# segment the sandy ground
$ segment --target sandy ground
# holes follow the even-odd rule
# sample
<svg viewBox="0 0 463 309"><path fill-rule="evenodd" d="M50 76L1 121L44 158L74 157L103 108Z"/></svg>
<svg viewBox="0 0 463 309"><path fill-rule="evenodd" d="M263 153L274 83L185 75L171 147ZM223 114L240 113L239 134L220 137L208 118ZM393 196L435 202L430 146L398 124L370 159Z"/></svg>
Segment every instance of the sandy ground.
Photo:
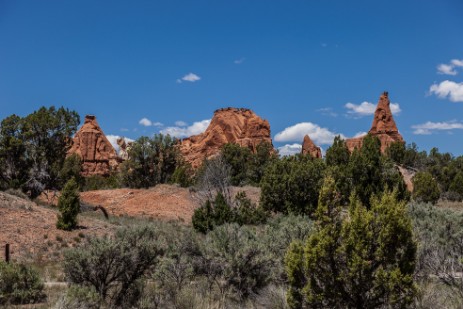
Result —
<svg viewBox="0 0 463 309"><path fill-rule="evenodd" d="M405 168L401 166L397 165L398 168L403 178L408 190L411 192L413 192L413 184L412 180L415 174L415 172L411 170Z"/></svg>
<svg viewBox="0 0 463 309"><path fill-rule="evenodd" d="M93 235L104 235L112 232L113 228L110 223L104 221L83 216L78 216L79 224L78 229L71 231L64 231L56 229L57 211L48 207L40 206L28 200L2 192L0 192L0 236L1 258L4 259L4 252L5 244L9 243L10 247L11 259L18 261L34 261L39 263L43 261L51 261L60 259L63 248L74 247L86 237Z"/></svg>
<svg viewBox="0 0 463 309"><path fill-rule="evenodd" d="M78 216L79 228L72 231L64 231L56 229L56 223L58 212L56 206L58 194L48 193L48 198L53 197L49 206L41 206L29 200L0 191L0 258L4 258L4 246L9 242L12 260L23 261L33 261L37 263L60 260L64 248L77 246L84 238L94 235L112 234L116 227L104 218L102 212L98 211L93 215L88 215L91 211ZM110 217L128 216L136 218L180 221L189 224L194 210L202 204L203 194L194 190L173 185L159 185L148 189L122 189L90 191L81 193L81 201L85 209L91 209L95 206L103 206ZM258 203L261 189L249 186L241 188L231 188L232 197L239 191L245 191L247 195L254 203ZM40 204L44 204L48 200L45 195L40 198Z"/></svg>
<svg viewBox="0 0 463 309"><path fill-rule="evenodd" d="M194 210L201 205L203 199L201 193L195 191L187 188L183 188L173 185L167 185L163 184L152 188L146 189L126 189L104 190L90 191L81 193L81 201L86 204L94 206L101 206L105 208L110 216L116 216L125 215L133 217L148 217L163 220L178 220L186 223L190 223ZM260 189L253 187L245 187L241 188L232 188L231 192L233 196L239 191L245 191L247 195L252 201L257 202L260 194Z"/></svg>
<svg viewBox="0 0 463 309"><path fill-rule="evenodd" d="M186 222L190 222L194 210L199 204L196 194L188 189L178 187L170 185L159 185L155 187L147 189L125 189L103 190L81 192L81 201L85 204L95 206L101 206L105 208L110 216L118 216L125 215L133 217L149 217L164 220L178 220Z"/></svg>

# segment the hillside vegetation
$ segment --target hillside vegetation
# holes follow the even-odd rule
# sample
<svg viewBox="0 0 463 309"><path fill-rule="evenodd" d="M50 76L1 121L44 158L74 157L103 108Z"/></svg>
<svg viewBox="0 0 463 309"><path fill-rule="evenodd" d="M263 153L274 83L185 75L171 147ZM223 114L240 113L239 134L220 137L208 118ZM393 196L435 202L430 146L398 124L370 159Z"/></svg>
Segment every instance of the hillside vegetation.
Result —
<svg viewBox="0 0 463 309"><path fill-rule="evenodd" d="M0 304L10 306L35 302L37 307L76 308L431 308L461 308L463 304L463 257L462 236L463 158L433 149L429 153L418 150L415 144L392 143L383 153L378 137L367 135L362 141L362 148L349 151L344 140L337 136L323 159L304 155L281 157L269 149L269 144L258 145L255 152L235 144L226 144L218 154L204 161L199 169L194 170L182 159L174 140L167 136L143 137L135 141L128 151L128 159L106 177L81 177L81 163L78 156L66 156L67 143L77 127L78 115L65 109L43 109L23 118L12 115L0 124L0 187L6 192L0 193L0 243L12 244L12 264L0 263ZM58 194L64 187L60 206L44 205L41 193ZM413 192L409 192L403 177L403 169L412 176ZM453 208L442 208L437 205L453 203Z"/></svg>

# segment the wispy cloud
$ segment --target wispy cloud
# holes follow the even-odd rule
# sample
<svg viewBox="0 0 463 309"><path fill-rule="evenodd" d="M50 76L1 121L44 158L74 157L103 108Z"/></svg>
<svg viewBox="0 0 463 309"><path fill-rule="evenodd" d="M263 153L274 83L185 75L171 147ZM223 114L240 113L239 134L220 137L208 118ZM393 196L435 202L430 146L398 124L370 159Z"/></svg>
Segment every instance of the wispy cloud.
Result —
<svg viewBox="0 0 463 309"><path fill-rule="evenodd" d="M295 144L287 144L283 146L279 147L278 146L278 151L281 156L287 156L294 155L300 153L301 153L302 147L302 145L297 143L293 143Z"/></svg>
<svg viewBox="0 0 463 309"><path fill-rule="evenodd" d="M450 101L455 102L463 102L463 83L457 83L453 81L445 80L438 84L435 84L431 85L430 90L429 90L431 94L435 94L436 95L440 98L448 98Z"/></svg>
<svg viewBox="0 0 463 309"><path fill-rule="evenodd" d="M151 119L150 121L148 118L142 118L139 122L140 125L147 126L147 127L152 125Z"/></svg>
<svg viewBox="0 0 463 309"><path fill-rule="evenodd" d="M361 117L371 115L373 115L376 109L376 105L370 102L365 101L359 104L349 103L345 104L345 108L349 109L348 110L348 114L355 117ZM393 115L399 114L401 112L400 105L397 103L390 103L390 108Z"/></svg>
<svg viewBox="0 0 463 309"><path fill-rule="evenodd" d="M365 132L364 131L356 133L353 137L355 138L364 136L368 134L368 132Z"/></svg>
<svg viewBox="0 0 463 309"><path fill-rule="evenodd" d="M456 75L457 73L454 66L447 64L439 64L437 67L438 74L451 75Z"/></svg>
<svg viewBox="0 0 463 309"><path fill-rule="evenodd" d="M452 59L449 64L439 64L437 67L437 72L438 74L451 75L455 75L458 73L456 69L456 68L463 67L463 60L456 59Z"/></svg>
<svg viewBox="0 0 463 309"><path fill-rule="evenodd" d="M140 125L148 127L150 126L161 127L163 126L163 123L159 122L153 122L147 118L145 117L139 121L139 123Z"/></svg>
<svg viewBox="0 0 463 309"><path fill-rule="evenodd" d="M195 122L191 125L186 127L184 126L175 126L167 127L160 131L160 133L164 134L168 134L175 137L180 138L188 137L194 135L196 135L202 133L206 130L209 125L211 120L209 118L208 120L204 120L197 122Z"/></svg>
<svg viewBox="0 0 463 309"><path fill-rule="evenodd" d="M319 125L309 122L302 122L286 128L280 132L275 135L274 140L278 142L295 142L302 141L305 135L308 134L315 144L319 145L324 144L331 144L337 134L344 138L343 134L338 134L329 130L330 129L320 127Z"/></svg>
<svg viewBox="0 0 463 309"><path fill-rule="evenodd" d="M234 60L234 64L241 64L247 59L245 58L242 58Z"/></svg>
<svg viewBox="0 0 463 309"><path fill-rule="evenodd" d="M326 107L328 108L321 108L316 110L316 111L325 116L336 117L339 115L336 112L335 113L331 107Z"/></svg>
<svg viewBox="0 0 463 309"><path fill-rule="evenodd" d="M200 81L201 77L193 73L189 73L179 79L177 79L177 83L182 83L183 81L192 82Z"/></svg>
<svg viewBox="0 0 463 309"><path fill-rule="evenodd" d="M449 131L457 129L463 129L463 123L458 122L454 121L442 122L433 122L429 121L423 124L413 125L412 128L414 129L413 134L418 135L429 135L437 131Z"/></svg>
<svg viewBox="0 0 463 309"><path fill-rule="evenodd" d="M463 59L461 60L457 59L453 59L452 61L451 59L451 64L457 67L463 67Z"/></svg>
<svg viewBox="0 0 463 309"><path fill-rule="evenodd" d="M182 127L184 127L188 125L186 122L180 120L175 122L175 126Z"/></svg>
<svg viewBox="0 0 463 309"><path fill-rule="evenodd" d="M122 137L118 135L113 135L109 134L111 135L106 135L107 138L112 145L116 151L118 154L120 149L120 148L118 144L117 145L117 140ZM126 142L126 143L131 142L135 141L134 140L126 137L123 137Z"/></svg>

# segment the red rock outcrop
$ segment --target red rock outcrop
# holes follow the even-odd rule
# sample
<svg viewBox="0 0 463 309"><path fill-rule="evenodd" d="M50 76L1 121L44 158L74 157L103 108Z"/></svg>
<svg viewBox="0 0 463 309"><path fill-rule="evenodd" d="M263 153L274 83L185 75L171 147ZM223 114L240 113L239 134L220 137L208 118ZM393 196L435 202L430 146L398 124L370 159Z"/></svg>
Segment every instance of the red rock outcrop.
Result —
<svg viewBox="0 0 463 309"><path fill-rule="evenodd" d="M247 147L255 153L257 145L263 142L266 142L272 145L270 133L270 126L267 120L262 119L249 109L241 108L224 108L215 111L211 122L205 132L182 140L180 150L186 161L190 163L194 169L199 167L205 158L210 158L217 154L222 146L228 143L235 143L243 147Z"/></svg>
<svg viewBox="0 0 463 309"><path fill-rule="evenodd" d="M316 146L310 138L309 135L305 135L303 141L301 154L304 155L309 155L313 157L314 158L322 158L322 155L320 147Z"/></svg>
<svg viewBox="0 0 463 309"><path fill-rule="evenodd" d="M399 133L390 108L390 101L388 97L388 92L384 92L380 97L378 104L376 108L372 125L370 130L368 133L371 135L377 136L381 142L381 152L384 152L391 143L396 142L404 142L403 138L400 133ZM355 138L347 139L346 144L348 148L351 152L356 148L361 148L363 141L365 136Z"/></svg>
<svg viewBox="0 0 463 309"><path fill-rule="evenodd" d="M69 154L76 154L80 156L82 161L82 176L90 176L97 175L106 176L110 174L111 169L117 167L118 161L116 152L98 124L94 115L87 115L83 125L75 135L73 141Z"/></svg>

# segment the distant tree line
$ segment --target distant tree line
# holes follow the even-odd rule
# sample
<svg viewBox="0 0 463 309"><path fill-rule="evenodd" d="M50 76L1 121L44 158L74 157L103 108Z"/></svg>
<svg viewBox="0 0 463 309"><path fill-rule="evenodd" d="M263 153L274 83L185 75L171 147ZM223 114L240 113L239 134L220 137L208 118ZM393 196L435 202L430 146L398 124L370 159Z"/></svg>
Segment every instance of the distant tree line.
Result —
<svg viewBox="0 0 463 309"><path fill-rule="evenodd" d="M362 148L349 153L344 141L338 136L327 150L325 159L314 159L309 156L298 155L280 158L269 143L258 144L255 152L235 144L225 144L218 155L226 167L229 184L235 186L252 185L262 187L261 205L266 210L286 213L290 212L310 214L314 211L322 178L327 174L331 174L342 197L342 203L347 204L351 193L355 192L364 205L368 205L372 195L397 187L398 197L405 200L409 198L405 185L397 169L398 165L417 173L414 182L415 192L412 197L416 200L435 203L439 199L458 201L463 200L463 156L454 157L449 153L440 153L436 147L429 152L419 150L415 144L406 145L400 142L391 144L385 154L381 154L379 140L372 136L366 136ZM47 108L43 107L24 117L11 115L0 122L0 189L20 189L34 198L46 189L61 190L69 179L74 178L81 190L124 187L146 188L162 183L176 183L184 187L197 186L204 180L203 176L210 157L196 172L182 157L178 148L179 140L168 135L156 134L150 137L143 136L135 141L129 151L129 159L108 177L95 176L84 178L80 175L81 163L77 155L67 156L73 135L78 127L81 117L74 111L53 107Z"/></svg>

